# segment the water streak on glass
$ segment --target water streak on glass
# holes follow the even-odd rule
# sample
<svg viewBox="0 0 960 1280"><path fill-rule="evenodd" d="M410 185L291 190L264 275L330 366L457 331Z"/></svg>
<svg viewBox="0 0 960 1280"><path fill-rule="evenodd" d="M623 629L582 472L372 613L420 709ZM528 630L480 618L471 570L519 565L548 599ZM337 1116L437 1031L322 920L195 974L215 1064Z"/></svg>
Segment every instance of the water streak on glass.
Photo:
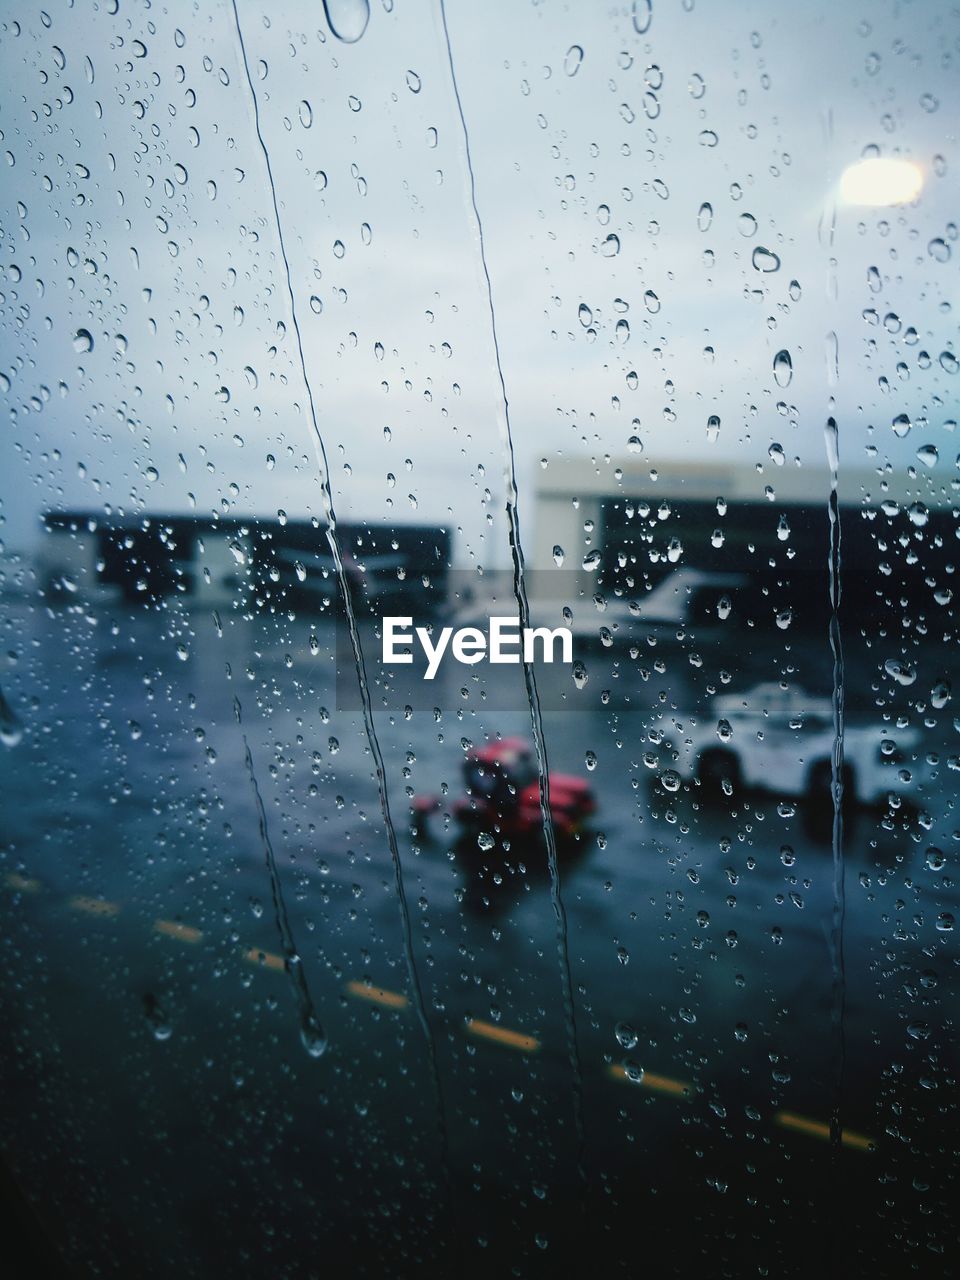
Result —
<svg viewBox="0 0 960 1280"><path fill-rule="evenodd" d="M317 1015L309 989L301 957L297 948L283 894L282 884L275 854L269 832L265 810L246 733L242 734L245 763L255 802L260 836L270 880L275 919L281 939L285 967L296 997L300 1018L302 1042L310 1057L319 1058L326 1050L327 1038ZM234 698L234 707L237 723L242 725L242 708L239 698Z"/></svg>
<svg viewBox="0 0 960 1280"><path fill-rule="evenodd" d="M249 64L237 4L232 4L241 58L252 102L256 134L264 158L266 177L270 189L279 251L283 264L292 324L296 338L300 369L307 396L315 450L320 474L320 484L327 540L334 563L336 577L346 613L361 696L365 730L376 774L380 805L394 870L408 979L414 998L414 1005L427 1047L431 1077L436 1098L437 1121L444 1172L444 1186L448 1195L452 1195L449 1171L447 1126L435 1043L426 1010L425 1000L413 950L411 927L398 841L390 809L383 756L375 728L358 627L338 536L326 451L320 428L299 325L290 265L285 246L276 188L269 153L261 126L258 100Z"/></svg>
<svg viewBox="0 0 960 1280"><path fill-rule="evenodd" d="M831 478L829 501L830 540L828 561L830 606L829 639L833 662L832 714L835 739L831 760L831 790L833 806L832 843L834 897L831 934L831 946L833 973L833 1021L837 1039L834 1098L830 1122L830 1141L838 1150L842 1138L840 1120L845 1061L845 1035L844 1022L846 991L843 945L845 897L843 846L844 763L844 663L840 619L841 579L841 531L838 489L839 457L839 436L836 420L830 417L825 425L825 442Z"/></svg>
<svg viewBox="0 0 960 1280"><path fill-rule="evenodd" d="M574 1118L578 1148L578 1174L585 1180L584 1156L585 1134L582 1110L582 1071L577 1038L576 1019L570 963L566 912L561 894L556 835L551 810L547 751L535 673L531 662L522 662L538 768L541 815L547 850L552 902L557 928L557 941L569 1059L573 1075ZM472 163L469 134L459 90L444 0L440 0L440 10L453 90L462 131L471 209L476 223L481 268L486 288L486 297L502 413L501 422L505 458L506 510L513 569L513 587L518 605L520 628L529 627L530 613L524 575L524 559L520 535L515 462L507 392L500 353L492 285L487 263L482 221L477 203L475 175Z"/></svg>

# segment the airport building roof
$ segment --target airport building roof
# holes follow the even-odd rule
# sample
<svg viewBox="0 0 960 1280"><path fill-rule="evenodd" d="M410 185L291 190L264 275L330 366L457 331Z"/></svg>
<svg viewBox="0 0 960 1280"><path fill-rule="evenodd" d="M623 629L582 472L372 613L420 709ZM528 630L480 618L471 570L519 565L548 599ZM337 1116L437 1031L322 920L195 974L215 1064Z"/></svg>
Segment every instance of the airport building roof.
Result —
<svg viewBox="0 0 960 1280"><path fill-rule="evenodd" d="M804 504L828 500L831 477L825 461L823 467L799 466L787 456L782 465L767 457L760 465L746 465L733 460L712 462L666 459L617 458L607 457L553 459L538 476L537 493L540 499L555 497L608 498L617 496L711 501L721 496L730 501L768 501L767 487L774 489L777 503ZM852 505L877 505L888 499L907 505L918 500L930 508L956 505L960 488L960 475L947 460L934 469L901 467L889 470L846 467L841 460L838 488L841 502Z"/></svg>

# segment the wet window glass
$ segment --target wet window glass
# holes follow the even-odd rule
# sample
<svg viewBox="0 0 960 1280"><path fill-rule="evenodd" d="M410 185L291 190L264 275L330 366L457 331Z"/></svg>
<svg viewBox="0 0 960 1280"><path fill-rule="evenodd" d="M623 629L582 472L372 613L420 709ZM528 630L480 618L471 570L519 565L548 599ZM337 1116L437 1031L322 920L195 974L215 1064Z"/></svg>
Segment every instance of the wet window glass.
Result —
<svg viewBox="0 0 960 1280"><path fill-rule="evenodd" d="M35 1276L563 1276L575 1255L615 1275L945 1277L955 1272L957 714L957 201L958 23L948 3L809 5L656 0L585 6L548 0L53 1L0 14L0 402L0 619L0 910L2 917L1 1181L6 1230Z"/></svg>

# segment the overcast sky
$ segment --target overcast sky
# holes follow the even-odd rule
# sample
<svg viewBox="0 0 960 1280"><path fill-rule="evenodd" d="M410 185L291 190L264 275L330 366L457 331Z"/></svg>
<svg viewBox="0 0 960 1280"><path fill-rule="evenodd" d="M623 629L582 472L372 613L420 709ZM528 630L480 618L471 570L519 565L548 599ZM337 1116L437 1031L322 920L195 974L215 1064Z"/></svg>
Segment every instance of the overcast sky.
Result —
<svg viewBox="0 0 960 1280"><path fill-rule="evenodd" d="M805 465L824 465L823 421L835 396L844 466L915 466L934 498L955 476L957 372L956 120L960 118L960 24L955 6L937 2L857 4L654 0L647 31L646 6L551 0L448 0L448 23L476 181L514 439L522 521L530 528L542 458L625 456L632 436L666 483L671 460L730 460L770 469L771 442ZM231 3L50 0L0 24L3 171L0 360L6 416L0 447L0 487L8 548L26 547L42 510L60 508L322 514L317 463L273 208ZM273 173L307 368L339 519L440 521L456 528L459 563L505 564L502 404L461 131L437 0L372 0L364 34L348 43L333 35L321 3L237 3ZM924 177L918 201L890 208L855 208L836 199L840 173L870 150L915 161ZM329 0L335 23L363 28L363 3ZM791 352L793 381L779 386L772 367L778 350ZM914 425L901 439L890 424L903 413ZM715 442L706 431L712 414L722 420Z"/></svg>

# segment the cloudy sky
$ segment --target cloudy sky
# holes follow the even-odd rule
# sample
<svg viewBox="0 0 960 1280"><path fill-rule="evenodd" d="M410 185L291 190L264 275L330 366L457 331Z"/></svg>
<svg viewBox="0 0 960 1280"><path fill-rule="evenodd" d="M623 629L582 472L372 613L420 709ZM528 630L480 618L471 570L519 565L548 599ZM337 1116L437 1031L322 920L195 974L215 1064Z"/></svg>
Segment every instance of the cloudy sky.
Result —
<svg viewBox="0 0 960 1280"><path fill-rule="evenodd" d="M252 92L231 3L127 0L48 0L0 23L3 185L0 189L0 392L6 415L0 446L0 488L8 549L27 547L46 508L322 514L318 465L297 329L340 520L436 520L456 529L459 563L506 563L503 407L466 156L469 142L511 423L522 521L535 522L534 487L554 458L638 457L668 479L671 461L724 460L770 469L769 444L780 443L790 465L824 466L823 423L834 399L844 467L917 468L917 484L942 501L956 472L957 294L956 189L960 30L954 6L936 1L861 4L660 0L635 5L551 0L447 0L447 27L468 136L461 127L438 0L236 1ZM840 174L864 156L908 158L918 169L919 197L890 207L864 207L839 198ZM292 309L252 94L270 162L294 300ZM773 372L776 354L789 351L793 378Z"/></svg>

